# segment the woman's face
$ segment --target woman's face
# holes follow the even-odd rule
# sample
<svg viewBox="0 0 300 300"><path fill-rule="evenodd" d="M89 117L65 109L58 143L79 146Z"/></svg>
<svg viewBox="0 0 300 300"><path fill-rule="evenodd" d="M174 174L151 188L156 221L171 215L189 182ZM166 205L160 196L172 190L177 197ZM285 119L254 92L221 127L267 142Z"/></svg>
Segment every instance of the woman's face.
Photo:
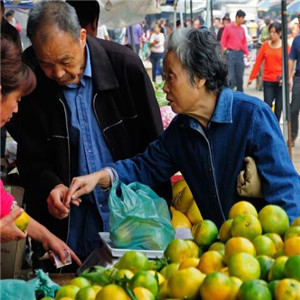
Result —
<svg viewBox="0 0 300 300"><path fill-rule="evenodd" d="M18 102L19 102L22 95L21 90L17 90L3 96L1 92L0 111L0 127L4 126L7 122L9 122L13 115L13 113L17 113L18 111Z"/></svg>
<svg viewBox="0 0 300 300"><path fill-rule="evenodd" d="M178 114L182 114L193 115L199 106L200 92L198 87L191 84L188 74L178 59L174 52L170 51L167 54L164 60L164 71L166 79L165 84L163 89L166 94L166 97L173 111Z"/></svg>
<svg viewBox="0 0 300 300"><path fill-rule="evenodd" d="M276 41L280 39L280 37L281 33L279 33L281 32L277 33L275 28L273 26L269 31L270 40L272 41Z"/></svg>

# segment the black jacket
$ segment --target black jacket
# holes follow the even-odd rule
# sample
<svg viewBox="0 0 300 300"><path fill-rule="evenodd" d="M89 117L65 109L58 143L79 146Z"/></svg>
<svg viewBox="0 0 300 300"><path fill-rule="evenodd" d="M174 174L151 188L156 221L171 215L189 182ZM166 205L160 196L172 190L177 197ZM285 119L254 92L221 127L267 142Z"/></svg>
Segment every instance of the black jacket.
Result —
<svg viewBox="0 0 300 300"><path fill-rule="evenodd" d="M159 109L150 79L141 61L133 51L124 46L98 39L88 37L87 42L89 47L92 67L93 90L93 106L100 127L114 160L127 158L143 151L150 142L157 138L163 127ZM25 50L25 61L34 67L38 82L36 90L21 102L17 120L18 128L18 166L22 181L30 200L29 208L35 210L34 216L45 224L45 219L41 216L47 212L46 199L49 193L57 184L62 183L69 186L71 180L70 165L70 147L66 111L63 94L58 84L52 80L48 79L35 61L32 49ZM59 222L66 224L65 220L61 221L55 219L55 226L46 223L54 232L63 238L62 230L55 230ZM163 186L159 193L166 198L170 198L171 194L169 184ZM38 202L42 206L37 210ZM52 219L48 216L48 220Z"/></svg>

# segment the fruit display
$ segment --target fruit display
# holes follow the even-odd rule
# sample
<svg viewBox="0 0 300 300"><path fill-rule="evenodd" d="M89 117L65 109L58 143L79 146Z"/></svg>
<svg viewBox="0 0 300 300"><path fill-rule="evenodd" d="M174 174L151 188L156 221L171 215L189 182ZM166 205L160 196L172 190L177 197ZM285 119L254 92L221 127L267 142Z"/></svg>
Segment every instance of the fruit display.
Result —
<svg viewBox="0 0 300 300"><path fill-rule="evenodd" d="M249 202L241 201L232 206L229 214L230 218L218 229L211 220L201 220L193 226L193 239L187 240L175 238L168 245L162 258L151 260L144 254L134 250L128 251L111 267L106 269L100 266L93 266L83 272L80 277L73 279L68 285L62 286L56 295L55 300L73 299L78 300L112 300L133 299L140 300L169 299L234 300L264 300L268 299L285 300L300 300L300 222L298 217L289 227L288 217L282 209L275 205L267 205L258 212ZM186 211L189 205L183 205L179 208ZM183 190L178 187L179 193Z"/></svg>

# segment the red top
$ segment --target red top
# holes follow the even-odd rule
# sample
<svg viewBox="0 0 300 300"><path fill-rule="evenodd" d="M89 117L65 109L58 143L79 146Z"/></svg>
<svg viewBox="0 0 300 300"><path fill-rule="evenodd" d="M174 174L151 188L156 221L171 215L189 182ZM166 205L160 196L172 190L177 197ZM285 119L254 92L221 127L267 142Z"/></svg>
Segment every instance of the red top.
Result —
<svg viewBox="0 0 300 300"><path fill-rule="evenodd" d="M236 23L234 22L224 28L224 29L221 40L221 45L223 49L234 50L240 50L244 52L244 54L248 55L248 50L245 32L242 26L236 25Z"/></svg>
<svg viewBox="0 0 300 300"><path fill-rule="evenodd" d="M12 202L14 201L14 197L10 194L3 188L3 184L1 180L0 181L0 205L1 203L0 210L0 218L4 217L9 214L11 210Z"/></svg>
<svg viewBox="0 0 300 300"><path fill-rule="evenodd" d="M263 81L267 81L274 82L278 81L278 76L282 76L282 47L276 48L272 48L270 45L269 41L265 41L267 42L264 42L260 49L251 73L249 79L254 80L252 79L256 78L259 72L260 67L263 61L264 61L263 75ZM290 47L288 46L287 45L288 53L290 52Z"/></svg>

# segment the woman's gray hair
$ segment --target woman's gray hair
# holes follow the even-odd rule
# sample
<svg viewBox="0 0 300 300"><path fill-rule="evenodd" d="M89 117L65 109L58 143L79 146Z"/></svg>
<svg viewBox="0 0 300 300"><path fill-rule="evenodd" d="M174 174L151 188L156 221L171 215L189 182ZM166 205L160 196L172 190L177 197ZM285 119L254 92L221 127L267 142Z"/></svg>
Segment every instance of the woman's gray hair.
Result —
<svg viewBox="0 0 300 300"><path fill-rule="evenodd" d="M29 13L27 24L27 36L31 41L35 35L39 30L43 30L47 25L53 26L57 26L61 30L70 33L76 41L80 34L81 27L75 9L64 1L57 0L53 1L48 1L44 0L35 3L31 9ZM44 39L48 38L47 37L45 32L45 34Z"/></svg>
<svg viewBox="0 0 300 300"><path fill-rule="evenodd" d="M192 28L185 28L181 29L178 29L172 32L167 41L167 51L171 51L175 53L180 62L189 75L190 81L192 85L195 85L195 79L207 79L205 84L208 90L219 92L227 85L227 66L222 57L222 52L220 44L217 40L215 34L207 30L204 30Z"/></svg>

